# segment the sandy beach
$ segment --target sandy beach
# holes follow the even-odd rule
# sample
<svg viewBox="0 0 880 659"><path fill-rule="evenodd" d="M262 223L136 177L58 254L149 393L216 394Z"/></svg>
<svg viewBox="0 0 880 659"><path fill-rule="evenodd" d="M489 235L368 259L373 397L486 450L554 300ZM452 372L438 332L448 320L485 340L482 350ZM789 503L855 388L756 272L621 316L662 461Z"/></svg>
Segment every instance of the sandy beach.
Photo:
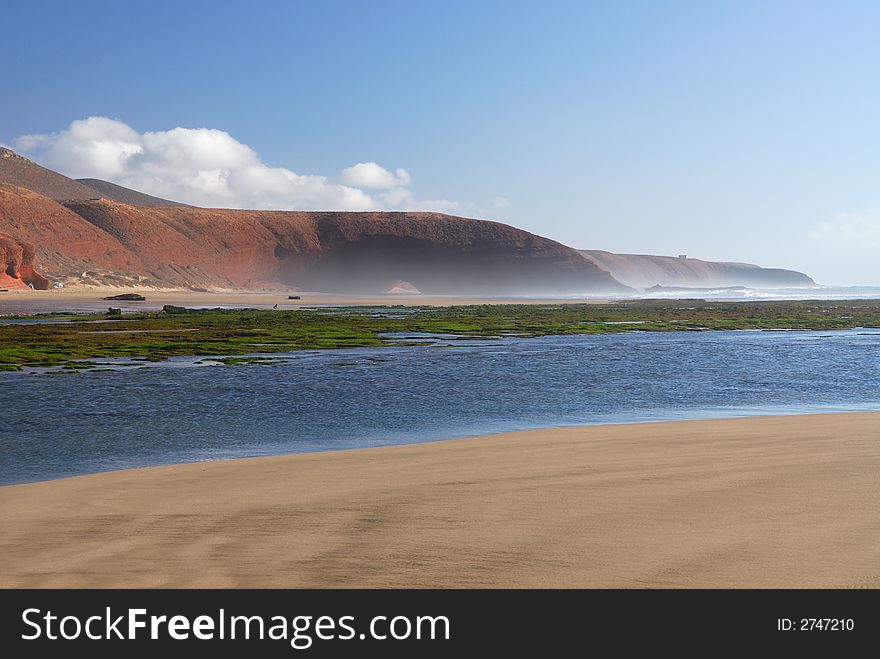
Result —
<svg viewBox="0 0 880 659"><path fill-rule="evenodd" d="M280 309L293 309L315 305L328 306L375 306L394 305L417 306L447 306L493 304L523 304L558 305L562 303L601 303L609 300L596 298L500 297L407 294L355 295L312 292L253 292L229 291L203 292L171 289L105 288L77 288L37 291L26 289L10 289L0 294L0 315L46 313L60 311L75 311L86 312L105 311L109 305L128 311L144 310L148 311L159 310L165 305L196 307L241 307L271 309L275 304ZM145 302L107 301L101 298L123 293L139 293L147 297ZM300 299L290 300L287 295L298 295Z"/></svg>
<svg viewBox="0 0 880 659"><path fill-rule="evenodd" d="M880 414L841 414L579 427L521 432L415 445L192 464L116 472L0 488L0 587L369 587L880 587Z"/></svg>

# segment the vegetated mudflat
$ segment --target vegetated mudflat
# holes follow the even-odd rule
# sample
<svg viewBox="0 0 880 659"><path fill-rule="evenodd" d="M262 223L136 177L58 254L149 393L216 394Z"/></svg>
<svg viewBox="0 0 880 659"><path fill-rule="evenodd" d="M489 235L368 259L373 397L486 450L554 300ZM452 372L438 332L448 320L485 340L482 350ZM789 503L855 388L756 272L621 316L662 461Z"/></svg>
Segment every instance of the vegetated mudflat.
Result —
<svg viewBox="0 0 880 659"><path fill-rule="evenodd" d="M176 356L229 356L287 352L306 349L346 348L388 345L385 333L398 333L397 341L411 345L422 340L400 341L400 333L452 334L467 337L536 336L616 333L638 331L779 330L829 330L880 327L880 300L820 301L726 302L695 300L658 301L644 300L606 304L562 304L551 306L516 304L439 307L338 307L326 309L274 310L193 310L173 306L154 313L52 314L0 321L0 370L20 370L24 367L57 367L71 371L99 366L92 360L123 358L157 361ZM251 363L230 359L227 363Z"/></svg>

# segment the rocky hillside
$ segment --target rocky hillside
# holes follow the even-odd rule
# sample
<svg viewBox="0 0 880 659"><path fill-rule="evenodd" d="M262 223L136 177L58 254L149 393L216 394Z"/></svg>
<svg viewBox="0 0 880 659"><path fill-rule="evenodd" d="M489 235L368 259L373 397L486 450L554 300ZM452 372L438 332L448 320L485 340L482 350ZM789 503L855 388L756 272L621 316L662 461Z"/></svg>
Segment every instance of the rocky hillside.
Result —
<svg viewBox="0 0 880 659"><path fill-rule="evenodd" d="M754 264L704 261L699 259L662 256L619 254L596 250L581 250L581 253L622 283L633 288L644 289L654 286L697 288L742 286L746 287L765 288L811 286L816 284L809 276L796 271L773 268L763 268Z"/></svg>
<svg viewBox="0 0 880 659"><path fill-rule="evenodd" d="M0 183L0 231L34 248L37 269L56 278L67 279L81 276L83 272L95 270L107 276L86 283L115 283L117 277L114 273L135 272L143 269L143 265L139 258L116 240L58 202L26 189Z"/></svg>
<svg viewBox="0 0 880 659"><path fill-rule="evenodd" d="M96 191L74 180L53 171L40 166L8 149L0 147L0 182L26 188L53 199L87 199L101 196Z"/></svg>

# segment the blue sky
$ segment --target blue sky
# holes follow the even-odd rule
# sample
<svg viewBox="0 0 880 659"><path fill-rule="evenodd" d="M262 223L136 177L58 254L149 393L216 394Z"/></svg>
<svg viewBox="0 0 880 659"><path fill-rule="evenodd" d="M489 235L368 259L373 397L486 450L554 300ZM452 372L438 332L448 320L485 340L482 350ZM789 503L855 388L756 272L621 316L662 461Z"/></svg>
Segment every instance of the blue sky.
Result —
<svg viewBox="0 0 880 659"><path fill-rule="evenodd" d="M376 163L393 174L402 167L406 176L384 187L366 186L370 202L444 208L463 214L499 219L577 247L626 252L677 254L799 268L825 283L880 283L880 122L880 2L249 2L29 2L4 3L0 140L46 162L83 175L54 141L74 121L96 116L118 119L136 136L179 128L216 128L253 151L261 166L328 178L301 205L332 204L339 189L357 178L343 171L357 163ZM145 180L121 169L116 177L129 183ZM47 136L40 142L16 142L23 135ZM278 174L264 190L275 190L286 175Z"/></svg>

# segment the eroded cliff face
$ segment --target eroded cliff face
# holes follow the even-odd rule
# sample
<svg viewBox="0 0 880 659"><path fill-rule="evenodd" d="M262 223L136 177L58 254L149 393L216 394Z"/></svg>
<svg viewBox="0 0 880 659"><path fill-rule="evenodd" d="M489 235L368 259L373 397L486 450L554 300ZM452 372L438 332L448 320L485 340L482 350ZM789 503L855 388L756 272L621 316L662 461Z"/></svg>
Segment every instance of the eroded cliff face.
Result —
<svg viewBox="0 0 880 659"><path fill-rule="evenodd" d="M56 201L18 187L0 184L0 231L34 245L39 267L59 278L83 276L99 282L139 281L153 285L178 286L215 286L256 289L281 287L330 292L381 293L404 281L423 293L452 294L515 295L563 293L617 293L629 290L596 265L565 245L503 224L432 213L372 212L367 213L268 211L133 206L104 199Z"/></svg>

